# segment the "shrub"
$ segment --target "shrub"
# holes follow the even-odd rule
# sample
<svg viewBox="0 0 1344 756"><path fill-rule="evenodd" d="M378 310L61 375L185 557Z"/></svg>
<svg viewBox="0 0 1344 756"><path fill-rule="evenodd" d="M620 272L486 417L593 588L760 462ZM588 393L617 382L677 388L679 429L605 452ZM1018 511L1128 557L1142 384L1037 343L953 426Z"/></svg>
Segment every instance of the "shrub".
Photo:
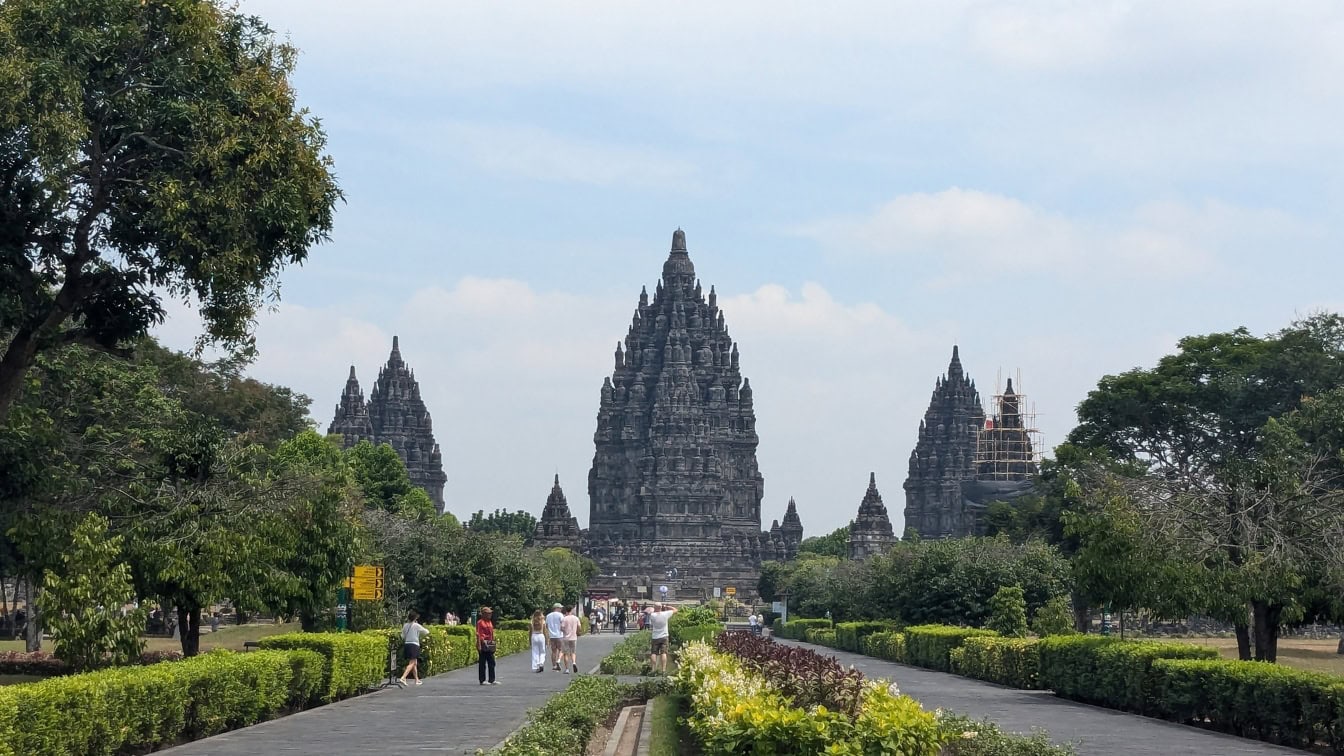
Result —
<svg viewBox="0 0 1344 756"><path fill-rule="evenodd" d="M862 652L862 641L864 637L873 633L889 631L895 629L896 625L895 621L887 620L880 621L862 621L837 623L835 627L836 639L836 647L845 650L858 653Z"/></svg>
<svg viewBox="0 0 1344 756"><path fill-rule="evenodd" d="M1027 632L1026 602L1022 588L1016 585L1000 587L989 601L990 615L986 627L1005 637L1024 637Z"/></svg>
<svg viewBox="0 0 1344 756"><path fill-rule="evenodd" d="M1303 748L1324 744L1344 753L1344 678L1294 669L1266 663L1217 660L1156 659L1151 664L1152 694L1152 713L1175 721L1205 723L1214 728L1237 735Z"/></svg>
<svg viewBox="0 0 1344 756"><path fill-rule="evenodd" d="M647 667L651 636L651 631L639 631L624 638L600 661L600 672L604 674L625 675L641 675Z"/></svg>
<svg viewBox="0 0 1344 756"><path fill-rule="evenodd" d="M327 663L321 689L321 700L327 702L351 696L378 683L386 675L389 649L388 631L372 631L364 633L295 633L272 636L261 639L258 644L264 649L303 649L317 652L325 658Z"/></svg>
<svg viewBox="0 0 1344 756"><path fill-rule="evenodd" d="M0 736L13 753L34 756L85 754L103 756L125 752L143 752L182 740L206 736L267 720L298 702L311 700L326 663L320 655L309 651L263 651L248 653L217 651L175 663L116 668L8 688L0 699Z"/></svg>
<svg viewBox="0 0 1344 756"><path fill-rule="evenodd" d="M807 630L820 628L824 629L833 627L832 621L828 619L796 619L785 623L776 633L782 637L797 640L805 640Z"/></svg>
<svg viewBox="0 0 1344 756"><path fill-rule="evenodd" d="M1055 635L1068 635L1077 634L1073 622L1073 612L1068 597L1058 596L1051 599L1038 609L1032 621L1031 628L1036 635L1043 638Z"/></svg>
<svg viewBox="0 0 1344 756"><path fill-rule="evenodd" d="M837 637L835 629L810 629L806 631L806 640L807 642L834 648L837 647Z"/></svg>
<svg viewBox="0 0 1344 756"><path fill-rule="evenodd" d="M48 652L0 652L0 674L11 675L54 676L68 673L70 669L66 663Z"/></svg>
<svg viewBox="0 0 1344 756"><path fill-rule="evenodd" d="M1154 682L1150 673L1151 664L1158 659L1216 659L1219 653L1213 648L1186 644L1145 641L1124 641L1112 638L1091 636L1056 636L1040 640L1038 646L1040 657L1040 680L1042 687L1054 690L1058 696L1144 714L1154 713Z"/></svg>
<svg viewBox="0 0 1344 756"><path fill-rule="evenodd" d="M670 627L669 632L670 638L673 644L678 647L696 641L711 642L717 634L723 632L723 626L716 622L712 624L690 625L685 625L677 627Z"/></svg>
<svg viewBox="0 0 1344 756"><path fill-rule="evenodd" d="M1018 736L1005 734L990 720L976 721L964 716L945 713L939 717L939 724L946 738L946 744L940 756L1073 756L1076 752L1072 747L1053 745L1045 733L1037 732L1030 736Z"/></svg>
<svg viewBox="0 0 1344 756"><path fill-rule="evenodd" d="M708 606L696 606L679 609L673 614L669 623L670 627L698 625L710 625L719 624L719 617L716 611Z"/></svg>
<svg viewBox="0 0 1344 756"><path fill-rule="evenodd" d="M530 632L532 622L528 619L513 619L511 620L503 620L496 625L496 630L526 630Z"/></svg>
<svg viewBox="0 0 1344 756"><path fill-rule="evenodd" d="M992 637L997 635L991 630L938 625L924 625L905 628L904 635L906 663L945 672L950 671L950 651L960 646L967 639L973 637Z"/></svg>
<svg viewBox="0 0 1344 756"><path fill-rule="evenodd" d="M824 656L806 648L776 643L747 632L738 632L722 634L716 641L715 649L730 655L761 674L774 686L797 706L805 708L822 704L831 710L853 714L858 710L862 693L863 674L851 668L845 668L832 656ZM823 632L834 633L828 630L812 630L813 633Z"/></svg>
<svg viewBox="0 0 1344 756"><path fill-rule="evenodd" d="M951 671L957 674L1022 689L1039 689L1039 652L1037 648L1038 640L1021 638L971 637L950 652Z"/></svg>
<svg viewBox="0 0 1344 756"><path fill-rule="evenodd" d="M905 638L904 633L891 631L892 632L878 632L863 637L861 641L862 653L893 662L904 663L906 659Z"/></svg>
<svg viewBox="0 0 1344 756"><path fill-rule="evenodd" d="M583 752L598 723L606 719L620 704L623 698L623 688L611 678L595 677L578 677L562 692L554 696L530 716L528 723L508 739L496 752L502 756L569 756Z"/></svg>

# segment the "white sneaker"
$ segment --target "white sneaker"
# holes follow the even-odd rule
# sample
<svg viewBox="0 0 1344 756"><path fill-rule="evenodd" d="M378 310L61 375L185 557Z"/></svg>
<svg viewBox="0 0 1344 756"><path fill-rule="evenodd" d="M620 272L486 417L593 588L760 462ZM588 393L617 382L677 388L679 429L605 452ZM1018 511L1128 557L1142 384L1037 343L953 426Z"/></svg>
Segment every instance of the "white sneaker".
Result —
<svg viewBox="0 0 1344 756"><path fill-rule="evenodd" d="M491 685L498 685L501 684L497 681L494 681L489 683Z"/></svg>

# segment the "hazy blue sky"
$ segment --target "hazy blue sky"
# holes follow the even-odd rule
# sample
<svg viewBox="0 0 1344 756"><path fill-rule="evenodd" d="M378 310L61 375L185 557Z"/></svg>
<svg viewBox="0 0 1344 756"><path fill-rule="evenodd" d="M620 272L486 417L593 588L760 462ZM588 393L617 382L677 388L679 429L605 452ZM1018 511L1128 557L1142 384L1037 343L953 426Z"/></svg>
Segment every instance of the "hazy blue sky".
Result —
<svg viewBox="0 0 1344 756"><path fill-rule="evenodd" d="M1244 327L1268 333L1317 308L1341 308L1344 170L1344 4L1337 2L1141 1L528 3L421 0L242 0L303 51L294 80L304 104L323 120L347 202L338 209L333 240L284 276L283 305L261 319L255 376L305 392L324 431L352 363L368 391L395 333L418 376L444 453L449 509L461 516L480 508L541 509L557 470L575 515L587 523L586 483L600 387L643 285L653 286L679 225L705 287L714 284L755 391L766 524L795 496L807 534L824 533L852 519L873 470L899 533L907 458L935 381L956 343L983 395L1019 368L1048 445L1057 444L1075 423L1074 408L1101 375L1155 362L1181 335ZM173 345L188 346L197 327L180 307L160 333Z"/></svg>

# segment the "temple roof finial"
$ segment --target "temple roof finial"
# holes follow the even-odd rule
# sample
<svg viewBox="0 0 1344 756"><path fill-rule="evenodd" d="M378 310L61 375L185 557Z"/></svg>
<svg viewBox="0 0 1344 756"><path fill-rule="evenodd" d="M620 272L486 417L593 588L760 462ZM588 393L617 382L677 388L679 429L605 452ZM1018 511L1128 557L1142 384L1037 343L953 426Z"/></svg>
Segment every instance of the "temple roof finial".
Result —
<svg viewBox="0 0 1344 756"><path fill-rule="evenodd" d="M349 380L356 380L356 369L354 365L350 365Z"/></svg>
<svg viewBox="0 0 1344 756"><path fill-rule="evenodd" d="M686 240L684 231L679 226L674 233L672 243L671 251L675 252L679 251L686 252L687 248Z"/></svg>

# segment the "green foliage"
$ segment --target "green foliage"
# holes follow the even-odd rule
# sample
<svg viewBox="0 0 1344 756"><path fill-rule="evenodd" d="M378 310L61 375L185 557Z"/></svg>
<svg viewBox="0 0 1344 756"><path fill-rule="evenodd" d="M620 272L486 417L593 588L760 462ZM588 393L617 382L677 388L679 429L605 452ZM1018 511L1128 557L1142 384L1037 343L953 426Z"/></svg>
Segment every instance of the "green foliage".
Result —
<svg viewBox="0 0 1344 756"><path fill-rule="evenodd" d="M495 623L496 630L525 630L530 632L531 626L531 621L527 619L517 619L513 620L505 620Z"/></svg>
<svg viewBox="0 0 1344 756"><path fill-rule="evenodd" d="M0 423L5 420L34 353L77 342L118 348L163 319L162 297L195 298L209 339L248 351L257 308L277 295L279 274L287 265L303 262L311 246L327 237L338 192L318 121L298 107L289 80L297 57L293 47L279 42L261 20L210 0L67 2L63 0L9 0L0 6L0 159L8 178L0 189L0 204L6 208L6 259L0 292L0 333L5 334L0 384Z"/></svg>
<svg viewBox="0 0 1344 756"><path fill-rule="evenodd" d="M882 621L842 622L835 625L837 648L853 652L862 652L862 642L865 637L874 633L890 631L897 627L895 621Z"/></svg>
<svg viewBox="0 0 1344 756"><path fill-rule="evenodd" d="M861 638L861 649L864 654L899 663L905 663L906 657L905 635L901 632L885 631L870 634Z"/></svg>
<svg viewBox="0 0 1344 756"><path fill-rule="evenodd" d="M617 644L600 662L600 673L610 675L638 675L646 673L651 639L651 631L645 630L628 635Z"/></svg>
<svg viewBox="0 0 1344 756"><path fill-rule="evenodd" d="M1053 690L1062 697L1143 714L1155 714L1156 681L1150 671L1156 659L1217 659L1217 649L1186 644L1120 640L1093 636L1055 636L1040 640L1037 646L1040 656L1040 679L1042 687Z"/></svg>
<svg viewBox="0 0 1344 756"><path fill-rule="evenodd" d="M480 533L492 533L517 536L523 539L525 543L530 543L533 537L537 523L536 517L523 509L511 512L502 509L498 509L487 516L482 509L473 514L466 526L470 530Z"/></svg>
<svg viewBox="0 0 1344 756"><path fill-rule="evenodd" d="M262 638L259 643L263 649L292 650L297 649L317 652L327 661L320 690L322 702L328 702L351 696L378 683L386 675L389 646L386 635L351 633L291 633Z"/></svg>
<svg viewBox="0 0 1344 756"><path fill-rule="evenodd" d="M1153 694L1151 710L1154 715L1180 722L1195 722L1243 737L1255 738L1298 748L1309 749L1322 744L1344 752L1344 679L1335 676L1252 662L1213 660L1177 660L1159 659L1152 662Z"/></svg>
<svg viewBox="0 0 1344 756"><path fill-rule="evenodd" d="M950 653L968 639L975 637L996 636L992 630L936 625L908 626L903 632L904 636L906 663L945 672L950 671Z"/></svg>
<svg viewBox="0 0 1344 756"><path fill-rule="evenodd" d="M536 571L547 606L558 601L567 606L578 606L589 582L597 573L597 566L593 561L566 548L551 548L543 551L538 555L534 555Z"/></svg>
<svg viewBox="0 0 1344 756"><path fill-rule="evenodd" d="M805 640L807 629L828 629L833 627L833 620L825 619L798 618L782 624L776 630L776 634L782 637L797 640Z"/></svg>
<svg viewBox="0 0 1344 756"><path fill-rule="evenodd" d="M129 566L119 561L121 538L108 536L106 519L96 514L89 514L76 526L60 572L48 571L38 601L54 639L56 655L76 671L84 671L105 664L127 664L139 657L144 645L140 637L148 617L142 607L123 614L122 607L131 602L133 595Z"/></svg>
<svg viewBox="0 0 1344 756"><path fill-rule="evenodd" d="M961 646L951 650L949 657L952 673L1022 689L1036 689L1040 688L1039 675L1039 653L1036 639L1020 638L972 637L964 640Z"/></svg>
<svg viewBox="0 0 1344 756"><path fill-rule="evenodd" d="M692 625L683 625L669 628L669 634L672 644L676 647L680 647L686 644L698 641L705 642L711 642L715 636L724 631L724 627L716 622L712 624Z"/></svg>
<svg viewBox="0 0 1344 756"><path fill-rule="evenodd" d="M939 724L948 739L940 756L1073 756L1076 752L1073 747L1053 745L1045 732L1037 732L1030 736L1007 735L995 724L988 720L976 721L964 716L944 712L939 718Z"/></svg>
<svg viewBox="0 0 1344 756"><path fill-rule="evenodd" d="M1031 624L1031 631L1038 636L1045 637L1056 635L1068 635L1076 633L1073 622L1073 611L1067 597L1059 596L1052 599L1036 611Z"/></svg>
<svg viewBox="0 0 1344 756"><path fill-rule="evenodd" d="M720 624L718 616L714 609L708 606L692 606L678 609L671 617L669 623L670 628Z"/></svg>
<svg viewBox="0 0 1344 756"><path fill-rule="evenodd" d="M625 696L625 691L614 679L602 677L576 677L564 691L550 698L544 706L532 713L527 724L508 738L500 748L493 752L502 756L568 756L583 753L596 727L617 709Z"/></svg>
<svg viewBox="0 0 1344 756"><path fill-rule="evenodd" d="M833 648L837 648L837 638L835 629L823 628L808 629L805 633L805 640L808 642Z"/></svg>
<svg viewBox="0 0 1344 756"><path fill-rule="evenodd" d="M848 526L843 526L824 536L814 536L803 539L799 546L799 553L808 553L845 559L847 554L849 531Z"/></svg>
<svg viewBox="0 0 1344 756"><path fill-rule="evenodd" d="M405 465L395 450L387 443L375 445L366 440L360 442L344 451L345 459L364 498L365 505L391 512L404 512L400 504L413 490Z"/></svg>
<svg viewBox="0 0 1344 756"><path fill-rule="evenodd" d="M1014 585L1001 587L990 600L991 615L985 627L1005 637L1025 637L1027 632L1026 604L1022 588Z"/></svg>
<svg viewBox="0 0 1344 756"><path fill-rule="evenodd" d="M312 700L322 673L323 658L310 652L262 651L244 654L218 651L188 660L144 666L115 668L7 688L0 700L0 715L12 711L12 718L0 716L0 737L14 752L28 756L64 756L71 753L104 756L127 752L141 752L254 724Z"/></svg>

